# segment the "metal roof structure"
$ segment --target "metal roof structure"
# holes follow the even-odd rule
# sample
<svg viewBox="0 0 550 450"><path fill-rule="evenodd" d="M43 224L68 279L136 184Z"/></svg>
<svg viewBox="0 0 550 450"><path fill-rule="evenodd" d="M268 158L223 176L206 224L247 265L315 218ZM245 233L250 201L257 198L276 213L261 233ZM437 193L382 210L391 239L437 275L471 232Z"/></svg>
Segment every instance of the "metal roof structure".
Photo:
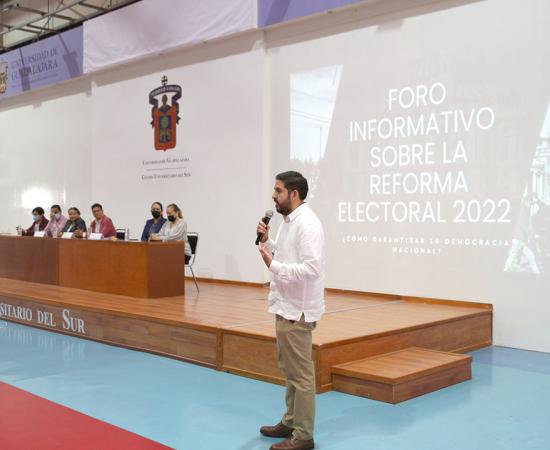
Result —
<svg viewBox="0 0 550 450"><path fill-rule="evenodd" d="M139 0L0 0L0 53L16 48L77 25L89 19L138 1Z"/></svg>

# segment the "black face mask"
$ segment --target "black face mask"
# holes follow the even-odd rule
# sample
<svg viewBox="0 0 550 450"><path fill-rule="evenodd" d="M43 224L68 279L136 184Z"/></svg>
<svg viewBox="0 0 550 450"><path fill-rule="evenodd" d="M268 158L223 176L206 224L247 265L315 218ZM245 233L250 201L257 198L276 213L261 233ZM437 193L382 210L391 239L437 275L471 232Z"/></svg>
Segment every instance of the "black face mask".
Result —
<svg viewBox="0 0 550 450"><path fill-rule="evenodd" d="M158 219L161 215L162 214L158 211L151 211L151 215L156 219Z"/></svg>
<svg viewBox="0 0 550 450"><path fill-rule="evenodd" d="M171 222L174 222L176 218L177 217L173 216L169 215L168 217L167 215L167 219Z"/></svg>

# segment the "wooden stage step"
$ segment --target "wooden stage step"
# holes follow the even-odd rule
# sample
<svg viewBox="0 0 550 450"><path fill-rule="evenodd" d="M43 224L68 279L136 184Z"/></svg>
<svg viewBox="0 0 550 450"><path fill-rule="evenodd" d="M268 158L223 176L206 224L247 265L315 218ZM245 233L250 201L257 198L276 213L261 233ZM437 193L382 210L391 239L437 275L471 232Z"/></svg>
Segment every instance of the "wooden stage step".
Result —
<svg viewBox="0 0 550 450"><path fill-rule="evenodd" d="M471 379L471 356L446 352L436 351L423 348L413 347L401 350L339 365L332 367L333 385L333 390L395 404L446 387Z"/></svg>
<svg viewBox="0 0 550 450"><path fill-rule="evenodd" d="M106 343L155 353L199 364L219 370L276 383L284 384L284 374L278 369L274 315L267 313L268 288L202 282L199 294L192 283L186 283L186 296L148 299L123 296L0 278L0 319L69 334ZM326 312L313 333L313 355L318 393L332 390L332 367L338 365L410 347L420 347L443 351L466 352L492 344L492 306L487 305L383 295L342 292L326 292Z"/></svg>

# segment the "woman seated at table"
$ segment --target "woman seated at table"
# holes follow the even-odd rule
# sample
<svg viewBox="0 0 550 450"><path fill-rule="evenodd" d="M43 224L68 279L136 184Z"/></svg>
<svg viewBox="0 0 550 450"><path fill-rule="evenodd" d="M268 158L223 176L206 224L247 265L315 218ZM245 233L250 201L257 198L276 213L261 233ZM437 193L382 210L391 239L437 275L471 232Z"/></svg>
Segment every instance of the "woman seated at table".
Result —
<svg viewBox="0 0 550 450"><path fill-rule="evenodd" d="M150 241L185 241L185 262L188 263L191 257L191 249L187 237L187 226L180 209L176 204L170 204L167 208L167 217L168 221L164 223L158 234L150 234Z"/></svg>
<svg viewBox="0 0 550 450"><path fill-rule="evenodd" d="M49 222L45 217L45 213L43 207L35 207L32 211L33 224L27 229L21 230L21 234L27 236L33 236L35 232L44 231L47 226Z"/></svg>
<svg viewBox="0 0 550 450"><path fill-rule="evenodd" d="M141 237L141 241L148 241L150 236L153 234L158 234L166 221L166 218L163 217L163 205L159 202L154 202L151 206L151 214L153 218L146 221Z"/></svg>
<svg viewBox="0 0 550 450"><path fill-rule="evenodd" d="M80 213L79 209L75 207L71 207L68 211L69 219L66 224L61 233L72 232L74 237L79 238L84 237L87 229L85 221L80 217Z"/></svg>

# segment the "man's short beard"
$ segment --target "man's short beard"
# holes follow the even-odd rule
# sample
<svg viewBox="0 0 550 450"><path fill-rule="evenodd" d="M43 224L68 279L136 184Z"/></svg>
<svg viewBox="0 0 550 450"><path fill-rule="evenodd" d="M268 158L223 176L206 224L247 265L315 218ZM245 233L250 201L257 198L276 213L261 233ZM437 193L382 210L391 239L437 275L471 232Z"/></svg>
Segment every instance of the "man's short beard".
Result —
<svg viewBox="0 0 550 450"><path fill-rule="evenodd" d="M276 208L277 212L278 212L284 216L287 216L291 213L290 208L284 207L283 208L280 204L276 203Z"/></svg>

